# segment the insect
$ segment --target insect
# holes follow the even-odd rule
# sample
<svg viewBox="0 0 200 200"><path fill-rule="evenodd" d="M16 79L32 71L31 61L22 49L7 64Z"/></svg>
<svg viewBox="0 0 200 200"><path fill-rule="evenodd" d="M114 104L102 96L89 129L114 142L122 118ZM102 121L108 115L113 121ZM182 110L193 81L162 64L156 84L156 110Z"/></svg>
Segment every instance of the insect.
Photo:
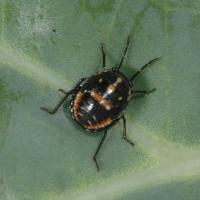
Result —
<svg viewBox="0 0 200 200"><path fill-rule="evenodd" d="M126 55L130 42L130 36L128 36L123 54L120 61L118 66L114 67L111 69L106 69L106 55L103 44L101 42L102 60L102 69L97 73L87 78L83 78L76 84L74 88L67 92L62 89L58 90L64 93L64 97L60 101L55 107L54 109L50 110L44 107L40 108L50 114L55 114L62 104L66 102L67 97L71 95L71 116L80 126L89 131L93 134L96 132L102 132L103 136L93 156L93 159L96 165L97 171L99 171L99 165L97 161L97 156L104 142L107 135L107 130L121 120L123 121L123 139L127 141L129 144L134 145L132 141L127 138L126 129L126 120L125 116L123 112L127 106L129 102L133 99L134 95L138 94L143 95L147 95L155 91L155 88L151 90L147 91L143 90L133 90L134 82L135 80L144 69L159 59L160 58L156 58L148 62L129 78L120 71Z"/></svg>

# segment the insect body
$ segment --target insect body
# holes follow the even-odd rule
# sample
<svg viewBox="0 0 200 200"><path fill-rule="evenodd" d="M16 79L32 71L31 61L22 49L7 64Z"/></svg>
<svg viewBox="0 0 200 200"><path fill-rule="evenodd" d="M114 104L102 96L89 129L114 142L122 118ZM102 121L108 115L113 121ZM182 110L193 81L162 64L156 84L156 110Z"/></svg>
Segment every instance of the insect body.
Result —
<svg viewBox="0 0 200 200"><path fill-rule="evenodd" d="M98 73L87 78L83 78L77 83L73 89L67 92L60 88L59 91L63 92L65 95L58 104L52 111L44 107L40 108L53 115L66 100L69 95L71 95L71 114L73 119L82 127L86 130L93 132L104 132L103 136L99 144L93 157L98 171L99 167L96 157L107 135L107 130L115 124L122 118L123 124L123 137L126 141L132 145L134 145L133 142L128 139L126 135L126 120L123 112L126 107L131 99L137 94L141 94L146 95L152 93L155 89L148 91L143 91L133 90L133 82L143 69L144 69L148 66L160 58L155 58L147 63L130 78L129 78L119 71L121 67L125 57L128 47L130 39L128 37L125 50L118 66L108 70L105 69L106 63L106 55L104 50L103 45L101 45L102 55L103 59L102 70Z"/></svg>
<svg viewBox="0 0 200 200"><path fill-rule="evenodd" d="M93 76L88 79L84 80L80 89L72 96L71 107L71 112L74 119L77 122L84 128L91 131L102 131L112 126L120 118L123 111L127 105L129 99L131 95L131 86L128 79L124 75L117 71L105 71Z"/></svg>

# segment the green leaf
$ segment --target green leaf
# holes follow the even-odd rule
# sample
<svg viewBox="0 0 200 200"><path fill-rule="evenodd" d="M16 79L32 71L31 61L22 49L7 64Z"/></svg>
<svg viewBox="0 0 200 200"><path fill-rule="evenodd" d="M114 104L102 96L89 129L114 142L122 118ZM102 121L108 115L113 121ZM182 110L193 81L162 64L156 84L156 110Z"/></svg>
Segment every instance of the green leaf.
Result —
<svg viewBox="0 0 200 200"><path fill-rule="evenodd" d="M81 200L113 199L117 200L168 199L178 200L183 199L198 200L200 195L200 122L199 88L200 62L199 56L200 44L200 3L196 0L192 1L168 0L163 1L153 0L118 1L108 0L79 0L71 1L61 0L57 1L43 0L1 0L0 5L0 176L0 200L62 200L66 199ZM63 95L58 93L57 89L62 88L69 91L81 77L87 77L100 70L102 60L100 48L100 42L104 42L107 55L107 67L113 67L118 63L122 54L128 34L131 34L131 43L127 58L122 70L127 76L131 76L135 71L150 60L156 57L163 57L160 61L154 64L140 76L135 84L135 89L148 89L157 88L156 92L147 97L133 99L126 110L128 137L135 142L134 148L121 139L122 123L118 124L109 131L109 135L98 157L101 171L97 172L92 159L93 154L102 136L100 133L93 136L87 134L73 122L69 115L64 113L61 108L56 115L51 116L40 110L41 106L53 107Z"/></svg>

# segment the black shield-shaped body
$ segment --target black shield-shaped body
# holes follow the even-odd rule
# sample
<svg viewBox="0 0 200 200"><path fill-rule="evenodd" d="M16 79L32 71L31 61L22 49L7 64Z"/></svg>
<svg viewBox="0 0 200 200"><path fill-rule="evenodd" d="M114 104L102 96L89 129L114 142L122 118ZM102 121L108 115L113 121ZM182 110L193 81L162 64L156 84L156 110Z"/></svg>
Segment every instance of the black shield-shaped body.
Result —
<svg viewBox="0 0 200 200"><path fill-rule="evenodd" d="M98 74L92 76L86 79L79 83L80 87L72 96L71 103L71 113L74 120L85 129L91 131L101 131L107 129L115 124L121 116L123 111L126 107L131 96L131 86L130 82L126 76L122 74L122 73L118 71L114 71L110 70L111 71L104 71Z"/></svg>
<svg viewBox="0 0 200 200"><path fill-rule="evenodd" d="M102 58L103 58L102 67L102 71L95 75L93 75L88 78L81 79L71 90L67 92L62 89L58 90L66 94L52 110L44 107L40 108L50 114L55 114L63 103L65 102L67 98L71 95L71 114L73 119L81 126L86 130L93 132L98 131L103 131L103 136L93 156L94 161L98 171L99 167L97 160L97 156L104 142L107 135L107 129L113 126L121 118L123 122L123 139L127 141L129 144L134 145L132 141L127 138L126 131L126 119L123 112L132 96L132 83L139 74L147 67L159 59L160 58L155 58L144 65L134 74L128 79L124 74L119 71L124 61L125 56L127 52L130 40L130 37L128 37L124 51L118 66L110 70L105 71L106 63L106 54L104 50L103 44L101 44ZM155 87L153 90L147 91L134 91L134 94L141 94L146 95L151 93L155 91Z"/></svg>

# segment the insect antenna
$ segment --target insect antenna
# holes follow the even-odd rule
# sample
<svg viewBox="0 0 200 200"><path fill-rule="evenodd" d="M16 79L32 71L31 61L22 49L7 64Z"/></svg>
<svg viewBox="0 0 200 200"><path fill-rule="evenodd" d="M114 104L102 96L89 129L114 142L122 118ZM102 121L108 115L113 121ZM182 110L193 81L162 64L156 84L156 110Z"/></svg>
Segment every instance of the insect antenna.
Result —
<svg viewBox="0 0 200 200"><path fill-rule="evenodd" d="M124 50L124 51L119 64L117 68L117 70L118 72L121 67L125 58L129 45L130 41L130 35L128 35L128 36L125 49Z"/></svg>

